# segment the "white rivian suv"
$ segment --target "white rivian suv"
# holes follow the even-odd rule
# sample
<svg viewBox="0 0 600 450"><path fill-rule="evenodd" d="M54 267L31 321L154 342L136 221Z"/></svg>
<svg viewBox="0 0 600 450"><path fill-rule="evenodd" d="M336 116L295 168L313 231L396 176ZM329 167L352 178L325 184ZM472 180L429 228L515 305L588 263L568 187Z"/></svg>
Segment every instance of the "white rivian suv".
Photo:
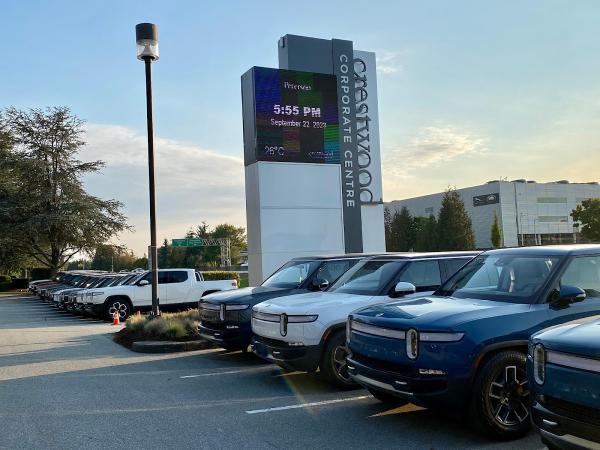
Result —
<svg viewBox="0 0 600 450"><path fill-rule="evenodd" d="M273 362L288 370L315 372L319 369L322 376L328 381L341 387L354 386L346 370L346 333L345 328L347 317L350 313L360 308L401 298L407 300L429 295L443 282L478 253L474 252L444 252L440 253L407 253L372 257L360 262L342 276L325 292L316 292L271 299L254 306L252 314L252 329L255 336L252 342L253 351L260 357Z"/></svg>

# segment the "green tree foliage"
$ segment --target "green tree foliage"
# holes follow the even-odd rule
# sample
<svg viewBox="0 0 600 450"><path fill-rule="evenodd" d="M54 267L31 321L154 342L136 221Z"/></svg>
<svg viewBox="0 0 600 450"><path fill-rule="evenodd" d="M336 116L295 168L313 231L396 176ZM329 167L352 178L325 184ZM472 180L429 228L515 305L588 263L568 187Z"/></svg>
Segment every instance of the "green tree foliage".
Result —
<svg viewBox="0 0 600 450"><path fill-rule="evenodd" d="M600 198L595 198L593 199L586 199L572 211L571 216L575 222L580 223L580 230L583 236L593 242L600 242Z"/></svg>
<svg viewBox="0 0 600 450"><path fill-rule="evenodd" d="M389 222L389 231L386 237L386 245L387 251L398 252L409 251L413 249L415 241L416 231L414 220L409 211L406 207L402 207L401 210L393 213Z"/></svg>
<svg viewBox="0 0 600 450"><path fill-rule="evenodd" d="M220 248L219 246L195 247L172 247L165 238L162 246L158 251L158 257L159 267L164 268L182 267L199 268L216 268L222 266ZM212 231L206 222L203 222L186 233L185 238L189 239L200 238L230 238L231 261L232 265L236 265L240 263L240 252L247 248L245 232L244 228L225 223L217 225Z"/></svg>
<svg viewBox="0 0 600 450"><path fill-rule="evenodd" d="M127 228L126 219L121 212L122 204L114 200L104 200L89 194L84 190L81 179L84 175L98 171L103 165L102 161L82 162L76 156L83 146L83 122L63 106L44 110L36 109L24 111L13 108L6 109L0 118L0 127L4 147L0 152L0 233L6 245L25 257L31 258L54 273L82 250L90 253L117 233Z"/></svg>
<svg viewBox="0 0 600 450"><path fill-rule="evenodd" d="M415 223L416 233L414 249L415 251L430 252L439 250L438 237L438 225L435 216L431 215L427 218L421 217L414 217Z"/></svg>
<svg viewBox="0 0 600 450"><path fill-rule="evenodd" d="M445 192L443 197L438 219L438 237L440 250L450 251L457 250L471 250L475 248L475 240L471 220L466 211L465 206L458 192L454 189L450 189Z"/></svg>
<svg viewBox="0 0 600 450"><path fill-rule="evenodd" d="M120 246L103 244L98 246L96 249L89 268L96 270L100 270L109 271L113 270L116 272L123 270L130 270L136 268L135 264L136 258L132 251ZM146 268L148 266L142 266L142 268Z"/></svg>
<svg viewBox="0 0 600 450"><path fill-rule="evenodd" d="M498 216L495 210L494 212L494 218L493 223L491 229L491 240L493 248L500 248L502 245L502 238L501 229Z"/></svg>

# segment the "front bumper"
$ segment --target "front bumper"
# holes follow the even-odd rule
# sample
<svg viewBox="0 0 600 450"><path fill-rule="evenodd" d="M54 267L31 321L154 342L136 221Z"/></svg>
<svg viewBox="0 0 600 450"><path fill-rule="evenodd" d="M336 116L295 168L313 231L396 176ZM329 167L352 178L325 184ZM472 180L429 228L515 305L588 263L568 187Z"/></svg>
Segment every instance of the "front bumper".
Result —
<svg viewBox="0 0 600 450"><path fill-rule="evenodd" d="M201 337L225 348L236 348L243 349L247 348L251 341L252 337L252 332L250 322L243 323L237 322L212 322L201 320L198 330Z"/></svg>
<svg viewBox="0 0 600 450"><path fill-rule="evenodd" d="M287 342L256 336L252 339L252 349L255 354L263 359L274 363L288 370L307 372L315 372L319 366L322 349L320 345L312 346L289 346Z"/></svg>
<svg viewBox="0 0 600 450"><path fill-rule="evenodd" d="M420 375L416 368L352 354L347 357L347 364L348 372L355 382L369 388L376 389L425 407L451 407L456 408L457 405L464 405L468 398L468 380L451 378L446 375Z"/></svg>
<svg viewBox="0 0 600 450"><path fill-rule="evenodd" d="M548 396L538 395L532 405L532 420L539 429L542 440L545 444L550 444L563 449L600 449L600 409L590 408Z"/></svg>

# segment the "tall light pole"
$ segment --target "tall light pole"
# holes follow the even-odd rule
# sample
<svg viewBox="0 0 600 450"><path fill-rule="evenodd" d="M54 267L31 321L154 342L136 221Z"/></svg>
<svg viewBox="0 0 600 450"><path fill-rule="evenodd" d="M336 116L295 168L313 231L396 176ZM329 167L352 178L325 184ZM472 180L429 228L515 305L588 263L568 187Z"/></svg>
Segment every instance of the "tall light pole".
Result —
<svg viewBox="0 0 600 450"><path fill-rule="evenodd" d="M159 59L158 38L158 30L156 24L146 23L139 23L136 27L137 58L145 62L146 98L147 114L148 158L149 180L150 216L150 235L151 239L150 252L151 265L152 315L156 316L160 315L158 292L157 244L156 231L156 206L155 183L154 152L154 139L152 105L152 90L151 67L152 62Z"/></svg>

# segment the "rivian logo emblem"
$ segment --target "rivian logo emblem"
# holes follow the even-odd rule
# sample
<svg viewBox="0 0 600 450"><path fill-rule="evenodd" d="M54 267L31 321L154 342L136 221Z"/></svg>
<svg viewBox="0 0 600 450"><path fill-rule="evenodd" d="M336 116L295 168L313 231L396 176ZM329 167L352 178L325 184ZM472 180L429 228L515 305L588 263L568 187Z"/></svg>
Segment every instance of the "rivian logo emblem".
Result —
<svg viewBox="0 0 600 450"><path fill-rule="evenodd" d="M288 317L287 314L283 313L285 314L281 314L280 319L280 332L281 336L286 336L287 334Z"/></svg>
<svg viewBox="0 0 600 450"><path fill-rule="evenodd" d="M225 321L225 314L226 306L223 302L220 306L219 315L219 317L221 321Z"/></svg>

